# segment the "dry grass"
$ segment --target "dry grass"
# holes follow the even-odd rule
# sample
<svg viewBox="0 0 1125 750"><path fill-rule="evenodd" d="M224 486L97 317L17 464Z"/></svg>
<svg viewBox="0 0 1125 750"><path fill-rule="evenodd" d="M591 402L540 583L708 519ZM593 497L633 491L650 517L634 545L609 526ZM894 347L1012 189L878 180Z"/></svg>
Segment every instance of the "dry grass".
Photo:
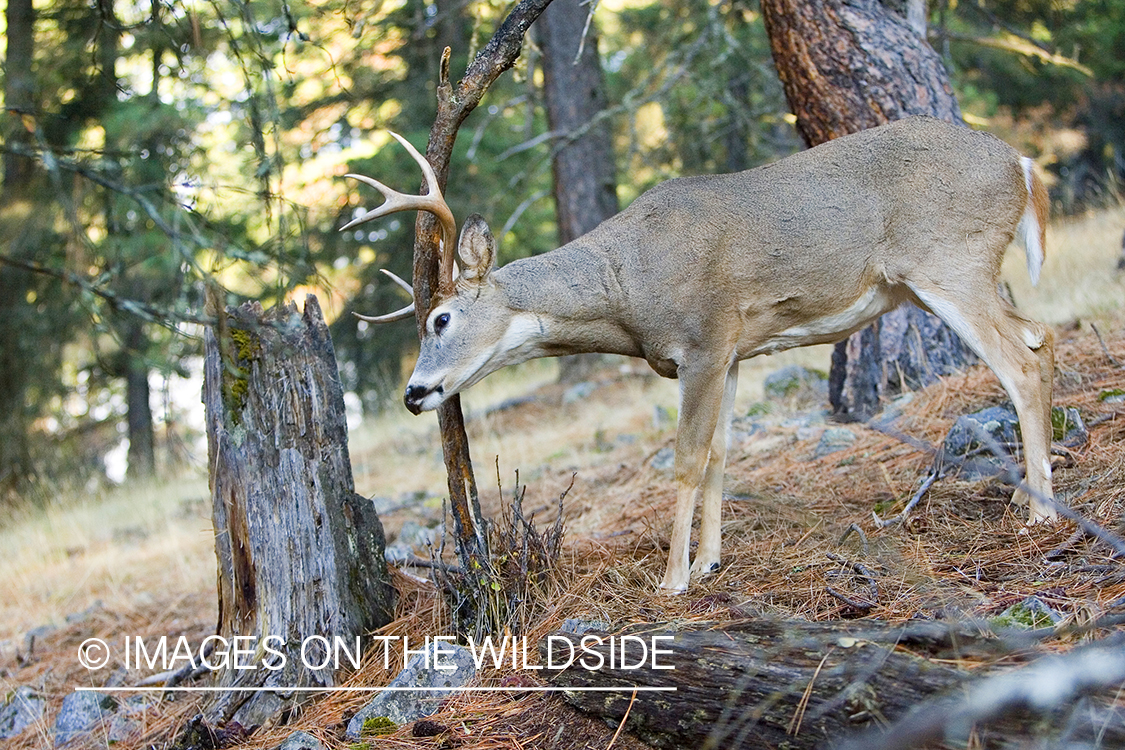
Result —
<svg viewBox="0 0 1125 750"><path fill-rule="evenodd" d="M555 500L579 471L564 508L568 534L555 578L549 582L528 637L544 636L569 616L622 623L720 621L763 615L829 620L861 614L826 590L831 587L857 599L874 599L869 583L827 553L864 564L877 578L879 595L865 615L895 621L916 617L988 617L1033 593L1074 622L1084 622L1125 594L1125 575L1104 546L1082 539L1049 560L1044 553L1066 545L1075 527L1068 523L1024 529L1022 515L1008 504L1009 491L995 482L938 481L904 527L874 528L872 510L891 515L910 497L931 463L923 452L869 429L854 426L858 440L849 450L813 459L818 432L787 426L780 416L763 420L768 428L737 439L729 454L722 571L678 598L655 594L666 557L674 492L670 476L653 468L648 460L674 436L674 427L653 422L653 404L675 407L675 384L630 371L608 373L585 399L564 404L565 387L539 385L535 402L485 414L482 401L469 400L471 432L486 515L500 516L491 457L500 455L506 489L516 467L529 488L524 507L543 529L554 517ZM195 643L212 630L215 618L213 551L205 509L189 502L208 493L198 480L87 502L78 501L9 521L1 532L6 596L0 602L0 691L31 684L49 698L52 714L72 687L107 678L79 668L74 651L86 637L186 635ZM1119 527L1125 508L1125 406L1099 403L1099 391L1125 387L1125 370L1110 366L1088 326L1059 330L1056 404L1077 407L1094 426L1088 443L1061 460L1055 476L1058 495L1106 527ZM413 738L408 726L378 742L387 748L607 748L616 729L586 718L553 697L462 693L432 719L450 730L440 738ZM390 496L419 489L440 494L444 486L433 428L423 421L394 416L352 440L358 490ZM1082 261L1096 271L1045 270L1040 302L1034 304L1014 282L1016 298L1049 320L1098 319L1113 356L1125 362L1125 336L1112 268L1115 247ZM992 373L980 368L912 395L895 426L913 437L937 444L957 415L1004 399ZM316 733L331 747L343 747L342 723L368 698L350 693L314 700L285 727L263 728L245 746L271 748L297 727ZM396 572L397 619L382 632L416 638L447 632L449 616L432 585ZM184 699L144 713L143 732L116 746L129 750L160 742L198 710L196 699ZM760 397L760 374L784 364L776 357L746 364L739 410ZM384 686L395 675L372 657L346 684ZM1053 255L1079 259L1085 229L1079 224L1053 231L1073 237ZM22 633L46 622L59 627L39 639L30 657L23 650ZM8 742L13 750L46 745L46 726ZM1095 216L1102 237L1119 236L1122 215ZM519 684L525 674L493 670L482 675L488 684ZM490 400L518 393L518 377L493 383ZM867 534L866 551L855 535L839 540L853 522ZM529 377L542 385L553 373L544 365ZM1092 294L1067 296L1063 284L1077 284ZM612 747L643 748L623 733ZM798 360L827 362L823 353L801 352ZM403 511L385 519L392 528L407 514ZM81 619L67 623L64 615L85 611ZM1059 315L1033 309L1040 303Z"/></svg>

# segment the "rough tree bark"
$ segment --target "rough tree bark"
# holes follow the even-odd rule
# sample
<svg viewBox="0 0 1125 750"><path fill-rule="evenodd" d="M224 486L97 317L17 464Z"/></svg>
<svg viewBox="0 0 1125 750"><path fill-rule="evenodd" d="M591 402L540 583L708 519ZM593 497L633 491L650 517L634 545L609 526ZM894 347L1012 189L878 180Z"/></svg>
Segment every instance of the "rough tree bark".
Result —
<svg viewBox="0 0 1125 750"><path fill-rule="evenodd" d="M912 115L928 115L960 124L961 114L940 58L904 17L875 0L762 0L761 5L774 59L800 133L810 147L837 137ZM847 420L865 419L879 410L881 399L901 389L925 385L976 360L969 349L938 318L906 305L837 345L833 355L830 382L830 399L837 417Z"/></svg>
<svg viewBox="0 0 1125 750"><path fill-rule="evenodd" d="M637 639L624 641L624 665L637 668L612 668L610 645L586 641L588 652L582 653L581 635L553 633L553 661L564 664L570 652L562 639L572 643L578 657L597 667L596 651L605 661L598 670L573 666L561 672L545 672L555 686L601 688L599 692L564 692L566 701L617 726L628 712L625 728L654 747L730 750L770 747L798 749L830 747L869 728L854 748L877 748L887 722L904 721L885 734L897 749L922 747L925 740L947 740L961 745L972 731L982 747L1028 747L1029 736L1060 741L1049 746L1086 747L1082 742L1103 735L1107 747L1125 739L1125 713L1092 704L1026 715L1017 711L987 712L988 698L979 698L969 721L947 726L942 719L949 714L924 701L936 694L957 695L976 674L947 665L968 655L997 657L1003 650L999 643L972 629L930 621L897 626L875 621L825 622L755 620L722 624L723 630L665 630L651 624L630 629ZM1112 688L1118 671L1099 683L1079 687ZM664 654L651 656L652 636L674 636L655 643ZM675 692L630 691L635 687L675 688ZM612 648L617 665L622 663L620 640ZM548 639L540 644L542 664L546 664ZM1120 638L1105 645L1108 652L1120 647ZM1060 684L1059 694L1074 695ZM653 658L664 669L652 670ZM1097 654L1085 654L1086 660L1097 660ZM603 691L608 687L627 688L613 692Z"/></svg>
<svg viewBox="0 0 1125 750"><path fill-rule="evenodd" d="M126 387L127 421L129 442L128 457L128 476L132 478L146 478L155 475L155 435L151 405L151 394L147 356L149 343L144 328L144 321L137 317L132 317L124 322L123 352Z"/></svg>
<svg viewBox="0 0 1125 750"><path fill-rule="evenodd" d="M449 49L443 55L439 75L437 111L425 155L436 173L440 188L444 191L448 179L451 155L459 128L493 82L514 64L522 49L524 34L552 0L522 0L511 12L469 66L460 82L454 88L448 77ZM438 416L458 553L467 570L479 569L479 563L486 555L486 537L459 396L454 396L438 408ZM417 218L413 270L413 284L418 330L421 338L439 278L439 249L440 230L436 220L430 213L422 212Z"/></svg>
<svg viewBox="0 0 1125 750"><path fill-rule="evenodd" d="M229 642L236 637L249 637L250 655L241 659L254 669L220 669L215 684L220 687L331 686L337 678L333 668L310 669L324 654L309 637L339 637L352 649L356 638L386 624L391 620L393 594L384 557L384 531L370 501L354 493L343 399L333 348L316 297L309 295L302 315L292 303L264 313L257 302L226 310L212 300L208 308L219 324L205 332L205 380L204 384L213 521L218 563L219 635ZM219 692L205 711L210 723L234 720L247 727L261 724L308 694L256 692ZM284 667L269 670L280 662L261 648L269 635L281 638L272 647L285 655ZM314 645L302 659L302 645Z"/></svg>
<svg viewBox="0 0 1125 750"><path fill-rule="evenodd" d="M591 7L576 0L556 0L543 14L536 27L542 59L548 128L556 137L553 160L554 192L560 246L578 238L618 212L614 155L608 121L594 123L595 118L607 107L607 101L599 55L596 29L591 22L583 44L583 37ZM560 358L560 381L573 382L586 378L601 358L597 355L571 355Z"/></svg>
<svg viewBox="0 0 1125 750"><path fill-rule="evenodd" d="M20 118L33 115L35 108L35 81L33 67L35 11L31 0L9 0L5 8L6 42L4 65L4 99L6 112L0 115L5 143L9 146L2 154L3 180L0 196L0 216L5 236L4 253L15 256L26 256L36 233L28 230L24 212L15 210L21 202L29 198L34 172L34 159L18 153L14 146L31 147L33 140ZM16 309L25 304L28 273L0 263L0 435L0 501L5 493L17 493L33 470L28 439L29 420L26 405L28 382L28 368L22 354L26 347L22 339L24 332L9 321L18 320Z"/></svg>

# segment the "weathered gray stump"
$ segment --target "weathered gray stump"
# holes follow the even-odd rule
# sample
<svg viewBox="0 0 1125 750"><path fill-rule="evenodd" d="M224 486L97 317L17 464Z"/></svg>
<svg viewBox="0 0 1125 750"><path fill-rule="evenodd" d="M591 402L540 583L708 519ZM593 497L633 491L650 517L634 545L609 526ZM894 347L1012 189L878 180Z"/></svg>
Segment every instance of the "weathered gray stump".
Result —
<svg viewBox="0 0 1125 750"><path fill-rule="evenodd" d="M639 664L654 635L674 635L674 640L659 642L658 665L675 669L652 669L651 652L647 669L609 669L610 644L588 646L606 660L599 669L587 669L577 664L561 672L542 672L554 685L569 687L623 687L622 692L566 692L567 702L617 725L628 710L627 730L654 747L734 750L738 748L830 748L860 733L910 715L913 708L970 680L970 673L926 658L963 656L967 651L993 652L1001 645L972 631L929 621L896 626L870 621L818 623L799 621L747 621L722 624L723 630L679 631L652 626L625 631L642 639L624 642L625 664ZM1102 710L1064 710L1050 716L1008 716L988 725L973 728L983 747L1018 747L1034 731L1041 737L1058 733L1064 723L1071 739L1094 738L1100 731L1114 738L1125 738L1125 716ZM566 661L566 646L555 641L554 663ZM675 687L675 692L633 692L637 687ZM566 638L579 648L582 636L558 632L551 636ZM588 666L598 666L596 657L586 654ZM545 664L547 639L539 646Z"/></svg>
<svg viewBox="0 0 1125 750"><path fill-rule="evenodd" d="M342 390L332 344L316 298L309 295L302 316L293 303L264 312L256 301L221 312L216 330L206 330L204 395L218 573L219 617L218 634L230 645L226 667L217 672L215 684L226 688L333 686L336 680L335 661L320 667L326 651L316 635L331 642L338 637L353 650L355 639L391 621L393 593L384 557L384 531L371 503L354 492ZM259 725L307 697L309 693L244 691L219 692L205 711L209 722L237 721L245 727ZM235 661L234 638L244 651ZM222 663L222 654L214 652L210 663Z"/></svg>

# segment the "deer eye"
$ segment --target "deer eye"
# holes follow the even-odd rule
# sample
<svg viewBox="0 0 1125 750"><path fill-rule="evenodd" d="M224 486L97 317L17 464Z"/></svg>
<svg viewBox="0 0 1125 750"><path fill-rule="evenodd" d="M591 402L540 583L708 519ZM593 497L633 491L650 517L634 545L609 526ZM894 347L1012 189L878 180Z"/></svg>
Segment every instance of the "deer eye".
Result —
<svg viewBox="0 0 1125 750"><path fill-rule="evenodd" d="M442 313L434 319L434 333L440 334L450 322L450 317L449 313Z"/></svg>

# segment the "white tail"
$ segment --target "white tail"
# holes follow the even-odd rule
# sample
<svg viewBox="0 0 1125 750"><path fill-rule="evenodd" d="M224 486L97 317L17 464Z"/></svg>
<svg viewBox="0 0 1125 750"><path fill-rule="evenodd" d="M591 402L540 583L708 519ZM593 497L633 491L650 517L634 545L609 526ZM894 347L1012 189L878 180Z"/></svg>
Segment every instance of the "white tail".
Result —
<svg viewBox="0 0 1125 750"><path fill-rule="evenodd" d="M1030 163L997 138L928 118L911 118L832 141L769 166L736 174L673 179L640 196L630 207L581 238L551 252L494 268L496 244L483 219L470 216L457 244L463 273L453 276L452 239L456 231L425 160L410 148L426 174L430 194L418 204L370 179L360 178L389 196L387 203L353 223L411 208L427 209L444 218L443 283L427 316L418 361L405 392L405 406L415 413L432 408L499 368L536 357L585 352L617 353L645 358L659 375L681 379L681 409L675 448L678 496L663 589L685 591L690 576L710 573L720 562L722 480L739 360L798 346L838 341L906 300L940 315L994 371L1016 406L1024 442L1027 484L1038 494L1050 498L1050 411L1053 368L1052 334L1045 326L1020 316L996 291L1002 256L1018 229L1024 238L1030 275L1037 280L1042 264L1048 198ZM1031 521L1056 518L1054 508L1019 490L1013 501L1031 505ZM695 503L703 501L699 549L689 572L690 530Z"/></svg>

